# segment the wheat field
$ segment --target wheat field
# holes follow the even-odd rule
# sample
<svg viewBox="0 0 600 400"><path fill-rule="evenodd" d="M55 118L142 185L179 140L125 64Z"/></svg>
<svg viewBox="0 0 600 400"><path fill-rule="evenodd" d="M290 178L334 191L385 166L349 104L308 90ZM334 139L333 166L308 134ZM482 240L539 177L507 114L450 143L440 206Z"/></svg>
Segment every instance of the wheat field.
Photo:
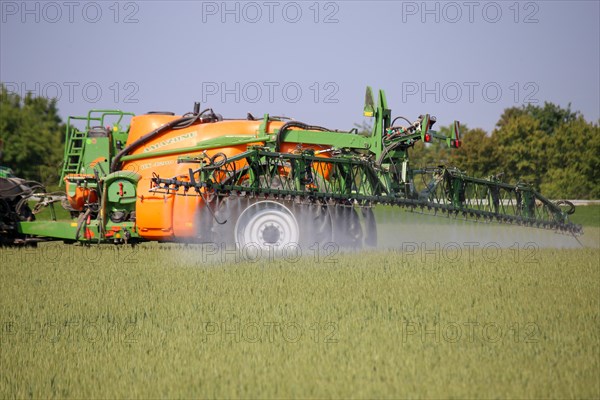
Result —
<svg viewBox="0 0 600 400"><path fill-rule="evenodd" d="M0 398L135 398L152 397L251 398L599 398L600 394L600 277L598 248L565 249L448 249L441 251L376 250L363 252L314 251L301 257L248 257L225 250L198 246L149 244L132 248L104 246L86 247L48 243L33 249L0 249L0 284L1 346Z"/></svg>

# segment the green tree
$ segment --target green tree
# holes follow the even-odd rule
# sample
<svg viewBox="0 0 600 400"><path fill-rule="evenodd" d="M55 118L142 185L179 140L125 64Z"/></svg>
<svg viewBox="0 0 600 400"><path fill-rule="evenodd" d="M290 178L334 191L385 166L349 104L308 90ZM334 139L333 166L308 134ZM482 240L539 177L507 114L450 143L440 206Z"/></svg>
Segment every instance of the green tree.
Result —
<svg viewBox="0 0 600 400"><path fill-rule="evenodd" d="M505 174L503 179L511 184L518 181L529 183L539 190L541 182L547 168L546 160L547 156L546 150L550 137L540 129L540 121L526 113L516 113L501 123L499 129L494 130L492 137L494 158L498 164L498 168Z"/></svg>
<svg viewBox="0 0 600 400"><path fill-rule="evenodd" d="M578 116L577 118L561 124L548 146L547 151L549 155L547 172L541 185L542 193L552 198L582 198L586 199L593 198L600 198L600 127L584 120L583 116Z"/></svg>
<svg viewBox="0 0 600 400"><path fill-rule="evenodd" d="M539 129L549 135L554 135L556 128L562 124L572 121L578 118L579 113L570 111L570 103L565 110L559 106L549 102L545 102L543 107L538 106L531 104L526 105L519 108L515 107L505 109L500 119L496 125L498 129L502 129L508 121L522 115L528 115L539 121Z"/></svg>
<svg viewBox="0 0 600 400"><path fill-rule="evenodd" d="M565 109L547 102L542 106L531 105L506 109L500 118L492 135L493 149L493 159L506 174L504 180L509 182L524 181L532 184L546 196L552 198L598 198L600 194L600 179L598 173L600 166L600 134L598 125L587 122L580 113L571 111L570 105Z"/></svg>
<svg viewBox="0 0 600 400"><path fill-rule="evenodd" d="M23 98L17 94L8 91L4 85L0 84L0 141L3 145L2 151L0 155L0 163L13 169L16 175L27 179L38 180L45 184L55 184L58 180L63 153L64 128L56 106L56 101L34 96L29 93Z"/></svg>
<svg viewBox="0 0 600 400"><path fill-rule="evenodd" d="M470 129L463 127L461 130L461 146L457 149L452 149L450 159L452 164L461 170L472 176L483 178L499 172L496 157L494 142L493 138L480 128Z"/></svg>

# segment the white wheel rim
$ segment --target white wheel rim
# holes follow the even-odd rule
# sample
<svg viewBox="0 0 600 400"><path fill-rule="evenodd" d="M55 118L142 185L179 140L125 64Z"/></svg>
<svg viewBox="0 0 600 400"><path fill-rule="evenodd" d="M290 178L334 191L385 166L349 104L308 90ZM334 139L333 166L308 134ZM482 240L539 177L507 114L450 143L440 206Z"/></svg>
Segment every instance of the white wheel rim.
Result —
<svg viewBox="0 0 600 400"><path fill-rule="evenodd" d="M299 230L297 221L292 212L282 204L271 201L262 201L254 204L244 210L238 219L235 228L235 238L238 247L242 249L248 246L254 246L263 249L270 249L281 250L291 243L296 244L299 242Z"/></svg>

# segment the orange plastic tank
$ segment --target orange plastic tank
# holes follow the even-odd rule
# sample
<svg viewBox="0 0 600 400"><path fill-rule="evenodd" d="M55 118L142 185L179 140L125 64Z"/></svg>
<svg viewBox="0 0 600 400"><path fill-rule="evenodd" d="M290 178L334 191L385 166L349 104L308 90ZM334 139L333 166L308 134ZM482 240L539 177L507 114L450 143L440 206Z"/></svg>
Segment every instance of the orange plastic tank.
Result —
<svg viewBox="0 0 600 400"><path fill-rule="evenodd" d="M229 158L246 151L250 145L265 145L264 141L259 141L204 150L192 148L202 146L203 142L223 137L243 137L247 138L258 137L262 120L227 120L195 124L186 128L167 131L130 152L129 155L136 155L141 158L124 162L121 169L135 171L141 175L137 190L136 213L136 223L138 232L142 237L152 240L186 240L203 236L210 214L205 212L203 197L191 194L185 196L181 187L177 193L163 194L152 191L152 178L154 173L163 178L186 179L189 175L189 168L195 169L197 165L185 163L177 164L177 158L181 156L200 157L204 154L209 157L222 153ZM129 145L141 137L180 117L169 115L150 114L133 117L126 146ZM326 150L325 146L290 143L282 143L281 152L296 153L303 150L311 149L317 152ZM332 165L324 163L313 163L314 170L325 179L329 179ZM273 133L283 125L283 121L270 121L267 127L267 133ZM243 160L236 163L236 167L239 171L247 165ZM326 151L318 155L325 158L331 157ZM226 176L217 174L214 178L218 181ZM170 154L159 154L168 150Z"/></svg>
<svg viewBox="0 0 600 400"><path fill-rule="evenodd" d="M196 168L193 164L177 164L177 158L181 156L202 157L204 150L189 150L209 140L225 136L244 136L250 138L258 136L261 121L233 120L196 124L184 129L167 131L131 152L130 155L141 155L138 160L123 162L122 169L134 171L142 175L138 185L136 208L136 223L138 232L142 237L153 240L171 240L201 236L202 232L201 210L205 203L200 196L183 196L183 188L176 194L159 194L152 191L152 180L153 174L168 178L177 177L181 179L188 176L189 168ZM151 114L138 116L132 118L127 145L163 125L180 117L176 116ZM247 150L248 145L264 145L264 141L258 141L253 143L230 146L206 150L206 154L209 158L221 152L229 158ZM282 122L275 122L269 127L270 131L281 126ZM155 154L167 150L174 154L162 155ZM236 166L242 169L245 165L245 161L240 161Z"/></svg>

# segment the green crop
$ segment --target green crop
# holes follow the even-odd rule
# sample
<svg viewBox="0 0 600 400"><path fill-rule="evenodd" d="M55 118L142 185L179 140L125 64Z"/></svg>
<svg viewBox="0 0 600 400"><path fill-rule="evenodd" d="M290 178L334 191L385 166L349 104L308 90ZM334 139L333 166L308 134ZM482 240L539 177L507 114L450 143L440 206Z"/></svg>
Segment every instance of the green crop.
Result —
<svg viewBox="0 0 600 400"><path fill-rule="evenodd" d="M599 249L560 250L529 248L432 251L370 251L358 253L314 253L298 258L245 258L228 250L184 245L146 245L133 248L68 246L49 242L34 249L0 249L1 398L138 398L142 397L307 398L599 398L600 394L600 321L598 314L600 295Z"/></svg>

